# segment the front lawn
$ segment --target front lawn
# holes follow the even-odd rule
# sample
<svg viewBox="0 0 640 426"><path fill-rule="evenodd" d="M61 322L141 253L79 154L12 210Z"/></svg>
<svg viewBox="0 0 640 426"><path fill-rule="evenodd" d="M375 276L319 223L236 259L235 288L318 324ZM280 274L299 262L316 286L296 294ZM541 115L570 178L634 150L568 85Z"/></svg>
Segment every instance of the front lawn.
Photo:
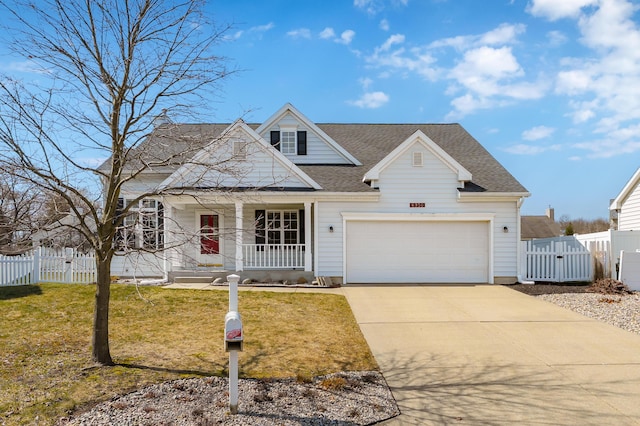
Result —
<svg viewBox="0 0 640 426"><path fill-rule="evenodd" d="M228 307L228 293L224 291L178 290L112 284L110 331L111 353L117 366L101 368L90 361L90 347L93 312L94 285L39 285L0 288L0 424L51 424L61 416L148 384L185 377L226 376L228 357L223 348L224 317ZM377 366L345 299L337 295L239 291L239 307L244 323L245 347L239 358L241 377L308 377L346 370L375 370Z"/></svg>

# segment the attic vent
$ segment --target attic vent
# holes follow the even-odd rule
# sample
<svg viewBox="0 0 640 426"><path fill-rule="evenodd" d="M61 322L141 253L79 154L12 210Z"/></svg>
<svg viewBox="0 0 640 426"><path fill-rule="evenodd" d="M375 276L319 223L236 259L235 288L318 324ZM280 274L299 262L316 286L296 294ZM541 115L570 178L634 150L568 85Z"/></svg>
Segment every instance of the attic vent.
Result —
<svg viewBox="0 0 640 426"><path fill-rule="evenodd" d="M246 159L247 155L247 142L245 141L233 141L233 155L235 159Z"/></svg>
<svg viewBox="0 0 640 426"><path fill-rule="evenodd" d="M415 167L422 167L423 165L423 153L421 152L413 152L412 159L412 165Z"/></svg>

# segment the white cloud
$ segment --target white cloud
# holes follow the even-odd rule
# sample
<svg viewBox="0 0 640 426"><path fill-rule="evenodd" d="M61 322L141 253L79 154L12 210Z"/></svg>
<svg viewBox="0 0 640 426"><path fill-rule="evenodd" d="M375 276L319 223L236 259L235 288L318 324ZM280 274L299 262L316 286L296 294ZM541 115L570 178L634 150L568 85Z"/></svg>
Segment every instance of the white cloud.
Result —
<svg viewBox="0 0 640 426"><path fill-rule="evenodd" d="M362 86L365 91L370 87L373 82L373 80L369 78L362 78L357 81L362 85Z"/></svg>
<svg viewBox="0 0 640 426"><path fill-rule="evenodd" d="M389 31L390 27L389 23L387 19L382 19L379 24L379 28L384 31Z"/></svg>
<svg viewBox="0 0 640 426"><path fill-rule="evenodd" d="M346 30L341 33L340 38L335 41L346 45L350 44L353 39L356 33L352 30Z"/></svg>
<svg viewBox="0 0 640 426"><path fill-rule="evenodd" d="M565 58L561 63L563 68L557 75L555 83L555 92L559 94L569 96L568 105L572 110L567 114L577 124L583 124L591 121L595 122L595 132L613 134L632 127L640 118L640 28L634 16L640 8L639 4L626 0L606 0L582 9L576 19L577 26L582 36L579 40L586 48L591 49L591 54L581 58ZM602 140L579 145L591 152L591 156L602 157L625 151L595 148L603 145ZM636 143L625 142L620 144L629 152L637 147Z"/></svg>
<svg viewBox="0 0 640 426"><path fill-rule="evenodd" d="M555 132L555 129L550 127L544 126L537 126L530 129L526 130L522 133L522 139L532 141L548 138L550 136Z"/></svg>
<svg viewBox="0 0 640 426"><path fill-rule="evenodd" d="M335 30L331 27L326 27L323 31L319 33L319 38L326 40L331 40L337 43L343 44L347 45L351 43L356 34L355 31L348 29L342 32L338 38L336 35Z"/></svg>
<svg viewBox="0 0 640 426"><path fill-rule="evenodd" d="M404 43L406 37L402 34L395 34L389 37L388 37L386 41L380 46L376 48L376 52L384 52L389 51L392 46L396 44L400 44Z"/></svg>
<svg viewBox="0 0 640 426"><path fill-rule="evenodd" d="M248 30L251 32L265 32L270 30L274 28L275 26L273 22L266 23L268 24L257 26L252 27Z"/></svg>
<svg viewBox="0 0 640 426"><path fill-rule="evenodd" d="M563 18L575 18L579 16L583 8L597 4L599 0L532 0L527 7L527 12L535 16L544 17L552 21L553 21Z"/></svg>
<svg viewBox="0 0 640 426"><path fill-rule="evenodd" d="M511 154L522 155L535 155L543 153L549 151L559 151L562 146L557 144L548 146L531 145L523 144L517 144L506 148L503 150Z"/></svg>
<svg viewBox="0 0 640 426"><path fill-rule="evenodd" d="M300 28L298 29L292 30L287 32L287 36L296 39L300 38L309 39L311 38L311 32L309 29L305 28Z"/></svg>
<svg viewBox="0 0 640 426"><path fill-rule="evenodd" d="M22 73L45 74L49 74L50 70L43 68L37 64L32 60L26 60L22 61L13 61L6 64L0 64L0 70L5 70L5 71Z"/></svg>
<svg viewBox="0 0 640 426"><path fill-rule="evenodd" d="M489 45L494 46L509 44L514 44L517 40L517 36L526 31L526 26L522 24L509 24L503 23L494 29L478 35L470 35L458 36L437 40L431 43L428 47L433 49L446 47L450 47L459 50L464 50L476 47Z"/></svg>
<svg viewBox="0 0 640 426"><path fill-rule="evenodd" d="M373 16L384 9L384 6L382 0L354 0L354 6L359 9L364 10L368 14Z"/></svg>
<svg viewBox="0 0 640 426"><path fill-rule="evenodd" d="M348 101L349 104L355 106L365 109L373 109L378 108L386 104L389 100L389 96L384 93L385 92L378 91L374 92L368 92L363 94L358 100L354 101Z"/></svg>
<svg viewBox="0 0 640 426"><path fill-rule="evenodd" d="M482 35L479 40L479 44L486 45L496 45L511 44L515 42L517 38L517 36L525 32L526 28L525 24L502 24L496 28Z"/></svg>
<svg viewBox="0 0 640 426"><path fill-rule="evenodd" d="M408 6L408 0L354 0L353 3L355 7L364 11L369 15L373 16L385 9L387 1L394 7L397 8L401 6Z"/></svg>
<svg viewBox="0 0 640 426"><path fill-rule="evenodd" d="M375 48L373 53L365 58L366 62L372 67L377 68L387 68L379 74L385 78L391 77L393 70L402 73L414 72L430 80L435 80L439 70L434 68L435 58L428 52L426 48L412 48L408 50L401 46L391 49L396 45L402 45L405 40L405 36L401 34L395 34L387 38L383 44Z"/></svg>
<svg viewBox="0 0 640 426"><path fill-rule="evenodd" d="M405 34L395 34L390 36L369 55L365 59L371 67L382 68L384 74L405 77L411 74L417 74L431 81L438 81L445 78L451 82L445 91L446 95L456 97L450 102L454 109L447 117L461 117L477 110L507 106L518 100L540 99L549 90L550 82L544 75L532 80L527 78L524 70L513 51L518 44L518 37L526 31L526 26L522 24L508 24L504 23L488 31L475 35L459 36L437 40L425 46L408 46ZM463 53L452 66L447 69L438 65L437 58L446 54L441 51L448 48L452 48Z"/></svg>
<svg viewBox="0 0 640 426"><path fill-rule="evenodd" d="M620 155L636 153L636 152L640 151L640 140L637 139L625 141L620 141L616 139L607 139L603 140L598 140L574 144L573 147L585 150L590 153L586 157L593 158L609 158Z"/></svg>
<svg viewBox="0 0 640 426"><path fill-rule="evenodd" d="M330 27L326 27L319 35L320 38L323 39L331 39L335 38L335 33L334 29Z"/></svg>
<svg viewBox="0 0 640 426"><path fill-rule="evenodd" d="M568 40L567 36L563 33L559 31L555 30L554 30L547 32L547 39L548 39L551 46L559 46L565 44Z"/></svg>

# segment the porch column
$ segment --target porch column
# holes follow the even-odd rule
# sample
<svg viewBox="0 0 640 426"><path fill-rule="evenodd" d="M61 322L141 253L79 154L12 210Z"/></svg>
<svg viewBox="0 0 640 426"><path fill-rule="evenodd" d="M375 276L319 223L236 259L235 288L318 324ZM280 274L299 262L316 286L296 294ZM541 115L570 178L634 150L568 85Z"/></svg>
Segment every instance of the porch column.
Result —
<svg viewBox="0 0 640 426"><path fill-rule="evenodd" d="M163 244L162 248L163 264L163 279L168 281L168 274L170 269L173 270L172 252L167 247L171 245L170 234L170 223L173 219L173 207L167 203L163 197L162 201L164 209L163 212L164 216L163 221Z"/></svg>
<svg viewBox="0 0 640 426"><path fill-rule="evenodd" d="M311 232L307 232L309 233L305 239L305 260L304 271L312 271L312 255ZM311 210L312 202L304 202L304 221L306 229L311 229Z"/></svg>
<svg viewBox="0 0 640 426"><path fill-rule="evenodd" d="M235 258L236 272L240 272L243 271L243 249L242 245L243 239L243 203L239 201L235 201L236 234L236 249Z"/></svg>

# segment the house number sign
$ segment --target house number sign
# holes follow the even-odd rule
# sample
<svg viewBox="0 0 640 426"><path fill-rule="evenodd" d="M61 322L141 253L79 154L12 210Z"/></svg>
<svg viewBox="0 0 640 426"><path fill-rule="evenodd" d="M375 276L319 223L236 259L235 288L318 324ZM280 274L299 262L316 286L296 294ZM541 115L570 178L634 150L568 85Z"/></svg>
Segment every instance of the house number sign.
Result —
<svg viewBox="0 0 640 426"><path fill-rule="evenodd" d="M426 207L426 203L422 202L410 202L409 205L410 208L422 208Z"/></svg>

